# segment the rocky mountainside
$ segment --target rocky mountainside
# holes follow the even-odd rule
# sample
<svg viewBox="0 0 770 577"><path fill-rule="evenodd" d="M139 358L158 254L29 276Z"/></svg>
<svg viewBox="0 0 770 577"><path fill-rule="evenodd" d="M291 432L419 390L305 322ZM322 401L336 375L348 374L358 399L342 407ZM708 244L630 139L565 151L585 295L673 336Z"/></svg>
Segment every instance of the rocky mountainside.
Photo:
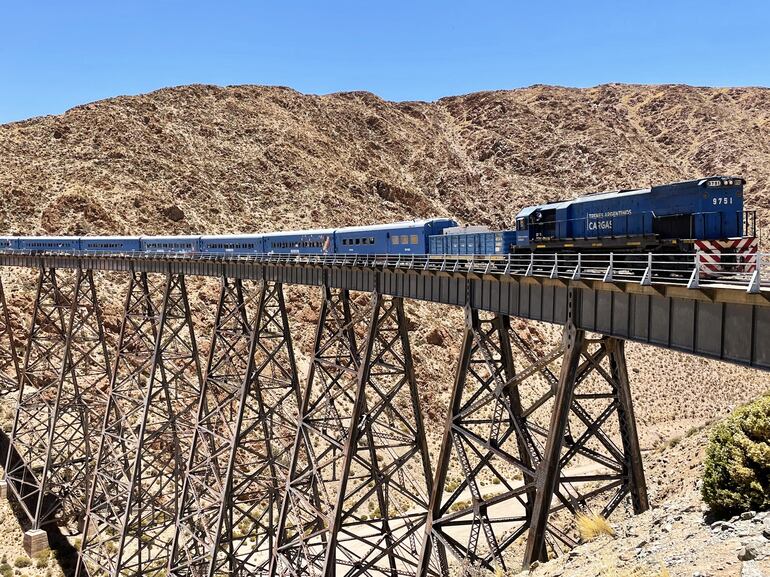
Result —
<svg viewBox="0 0 770 577"><path fill-rule="evenodd" d="M0 190L3 200L0 222L13 232L135 232L212 232L363 223L391 218L449 214L474 223L509 226L517 208L534 201L559 199L590 191L638 186L717 173L734 173L748 178L748 203L764 209L770 184L770 89L712 89L677 86L604 85L589 90L539 86L519 90L480 93L442 99L434 103L386 102L367 92L309 96L284 88L191 86L167 89L136 97L122 97L84 105L63 114L0 126Z"/></svg>
<svg viewBox="0 0 770 577"><path fill-rule="evenodd" d="M634 187L713 174L738 174L748 179L746 204L758 210L762 227L770 223L770 89L717 89L676 86L606 85L588 89L536 86L520 90L480 93L442 99L436 102L388 102L366 92L310 96L286 88L190 86L166 89L136 97L121 97L80 106L65 113L0 126L0 232L16 234L107 234L212 233L363 224L407 218L447 215L468 223L510 227L518 208L534 202L572 197L590 191ZM756 371L631 344L628 357L643 447L648 451L651 490L658 504L680 494L690 508L698 452L687 455L664 448L693 427L698 428L768 388L767 377ZM441 430L462 327L461 311L429 304L407 303L407 312L415 321L414 352L428 426L434 436ZM292 321L298 324L298 360L303 366L311 349L316 303L301 291L289 293ZM27 272L8 286L15 324L27 324L33 275ZM208 318L216 293L211 284L190 282L197 316ZM547 351L557 336L551 327L519 323L533 345ZM114 335L122 297L117 290L104 296L108 333ZM672 568L672 575L689 575L686 565ZM101 288L116 287L109 276Z"/></svg>

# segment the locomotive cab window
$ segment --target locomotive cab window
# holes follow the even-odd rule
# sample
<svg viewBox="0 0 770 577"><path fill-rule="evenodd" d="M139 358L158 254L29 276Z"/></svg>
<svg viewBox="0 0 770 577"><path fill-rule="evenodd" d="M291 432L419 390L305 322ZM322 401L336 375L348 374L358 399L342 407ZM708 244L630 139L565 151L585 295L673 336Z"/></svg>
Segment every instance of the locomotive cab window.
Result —
<svg viewBox="0 0 770 577"><path fill-rule="evenodd" d="M528 226L528 220L526 217L522 218L517 219L516 224L516 230L518 231L522 231L527 230Z"/></svg>

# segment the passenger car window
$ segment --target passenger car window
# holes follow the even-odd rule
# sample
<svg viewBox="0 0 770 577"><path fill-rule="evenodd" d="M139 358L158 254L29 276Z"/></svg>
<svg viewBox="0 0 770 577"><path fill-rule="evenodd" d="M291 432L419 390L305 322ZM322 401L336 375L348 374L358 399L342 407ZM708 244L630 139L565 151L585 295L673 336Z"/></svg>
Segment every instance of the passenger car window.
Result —
<svg viewBox="0 0 770 577"><path fill-rule="evenodd" d="M395 234L392 238L392 244L395 245L399 245L399 237L396 235Z"/></svg>
<svg viewBox="0 0 770 577"><path fill-rule="evenodd" d="M409 240L408 235L402 235L401 234L400 239L401 244L409 244Z"/></svg>
<svg viewBox="0 0 770 577"><path fill-rule="evenodd" d="M411 235L411 244L415 244L414 245L418 244L418 236L416 235Z"/></svg>

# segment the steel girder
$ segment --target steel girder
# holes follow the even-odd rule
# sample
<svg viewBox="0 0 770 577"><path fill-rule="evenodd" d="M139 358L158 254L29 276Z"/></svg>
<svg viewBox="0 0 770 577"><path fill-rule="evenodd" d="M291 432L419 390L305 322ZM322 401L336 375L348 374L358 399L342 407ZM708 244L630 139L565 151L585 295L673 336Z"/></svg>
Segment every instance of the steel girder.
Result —
<svg viewBox="0 0 770 577"><path fill-rule="evenodd" d="M553 519L588 512L608 517L621 503L624 497L630 494L633 510L638 514L649 508L624 352L624 341L611 337L587 338L584 331L576 328L574 323L579 305L576 291L571 289L563 340L564 355L556 387L545 449L537 471L538 489L533 505L531 526L524 555L524 566L548 557L548 545L554 546L553 538L549 539L549 530L556 523ZM612 416L617 419L613 434Z"/></svg>
<svg viewBox="0 0 770 577"><path fill-rule="evenodd" d="M343 466L344 449L350 432L361 356L360 344L371 313L370 299L351 299L348 291L331 289L324 284L314 346L314 351L299 412L295 442L292 448L287 486L278 521L275 553L271 556L270 576L317 576L323 574L329 529L337 497Z"/></svg>
<svg viewBox="0 0 770 577"><path fill-rule="evenodd" d="M81 520L83 516L101 421L103 417L110 372L101 316L92 271L76 270L72 279L66 277L63 288L59 283L59 276L54 269L41 269L40 273L25 357L6 470L8 485L30 520L33 530L53 521Z"/></svg>
<svg viewBox="0 0 770 577"><path fill-rule="evenodd" d="M432 484L432 475L402 300L374 293L365 347L362 352L352 416L346 441L340 479L336 493L336 501L329 523L324 573L325 577L375 575L394 577L415 574Z"/></svg>
<svg viewBox="0 0 770 577"><path fill-rule="evenodd" d="M592 512L608 516L630 492L637 514L648 506L622 341L608 337L588 341L580 331L576 354L567 331L562 345L549 352L536 352L519 332L511 328L508 317L479 318L479 312L467 307L465 335L438 465L420 571L426 575L433 555L445 548L452 554L454 565L443 574L472 573L475 566L504 569L556 554L577 544L577 537L570 529L574 514ZM544 480L553 484L549 494L558 497L553 504L541 505L539 533L540 545L533 557L525 558L523 549L535 533L530 527L534 506L544 498ZM550 368L561 359L561 373L574 374L573 393L579 384L582 388L565 402L561 381ZM547 458L555 437L560 437L561 459ZM524 358L524 367L514 372L513 351ZM584 359L573 371L571 354ZM609 360L609 368L601 367L604 359ZM618 417L614 424L609 418L614 414ZM557 410L564 401L567 409ZM554 413L561 419L554 424Z"/></svg>
<svg viewBox="0 0 770 577"><path fill-rule="evenodd" d="M278 511L281 505L288 471L289 454L294 444L300 393L282 284L263 282L259 295L255 320L250 321L249 299L240 281L223 278L197 424L176 532L170 571L175 575L241 576L264 575L269 569L269 559L274 547Z"/></svg>
<svg viewBox="0 0 770 577"><path fill-rule="evenodd" d="M125 576L163 574L168 567L177 514L200 394L201 374L183 275L169 274L163 286L155 286L144 273L131 273L103 430L92 487L90 492L78 574ZM159 293L163 299L157 306Z"/></svg>
<svg viewBox="0 0 770 577"><path fill-rule="evenodd" d="M16 343L8 309L2 278L0 276L0 396L4 396L14 392L18 391L20 384L20 370L18 356L16 348Z"/></svg>

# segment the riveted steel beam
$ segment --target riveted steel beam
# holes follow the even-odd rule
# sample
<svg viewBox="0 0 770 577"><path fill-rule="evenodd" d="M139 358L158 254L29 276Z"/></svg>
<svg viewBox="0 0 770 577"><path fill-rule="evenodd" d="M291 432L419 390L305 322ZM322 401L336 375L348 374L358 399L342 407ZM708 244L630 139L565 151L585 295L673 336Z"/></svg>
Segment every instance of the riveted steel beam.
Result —
<svg viewBox="0 0 770 577"><path fill-rule="evenodd" d="M171 561L171 573L175 575L264 575L269 567L269 560L274 544L277 512L281 504L286 480L289 453L294 444L299 396L299 389L283 292L281 284L264 282L259 293L256 315L250 315L251 299L241 281L223 278L192 451L180 509Z"/></svg>
<svg viewBox="0 0 770 577"><path fill-rule="evenodd" d="M350 433L357 388L361 355L360 342L366 343L365 334L366 325L371 316L371 300L364 295L354 300L347 291L335 291L324 285L313 354L299 413L297 432L290 459L287 488L279 516L275 552L271 560L270 575L299 576L323 574L331 520L335 507L344 464L345 448Z"/></svg>
<svg viewBox="0 0 770 577"><path fill-rule="evenodd" d="M20 384L20 368L15 338L7 303L4 286L0 276L0 396L4 396L18 391Z"/></svg>
<svg viewBox="0 0 770 577"><path fill-rule="evenodd" d="M55 269L43 269L40 273L12 436L13 450L8 453L7 474L8 486L20 502L34 529L53 521L81 520L85 510L85 504L101 422L103 417L110 372L101 316L92 271L77 269L72 277L64 276L62 287Z"/></svg>
<svg viewBox="0 0 770 577"><path fill-rule="evenodd" d="M477 310L466 307L465 331L431 498L426 534L423 544L418 575L427 575L436 570L443 575L467 574L474 567L507 569L505 551L525 534L528 527L534 493L534 465L540 457L524 416L508 334L510 330L508 319L497 315L482 319ZM438 556L445 548L451 554L449 567Z"/></svg>
<svg viewBox="0 0 770 577"><path fill-rule="evenodd" d="M431 468L415 378L402 299L375 294L365 344L362 351L357 386L333 512L330 517L324 572L326 576L396 576L415 574L432 483Z"/></svg>
<svg viewBox="0 0 770 577"><path fill-rule="evenodd" d="M166 571L169 562L176 518L186 471L186 457L189 453L194 430L195 410L199 403L201 378L197 351L183 275L168 274L162 286L152 283L145 273L131 273L101 442L93 482L88 501L88 510L78 571L80 575L140 576Z"/></svg>

